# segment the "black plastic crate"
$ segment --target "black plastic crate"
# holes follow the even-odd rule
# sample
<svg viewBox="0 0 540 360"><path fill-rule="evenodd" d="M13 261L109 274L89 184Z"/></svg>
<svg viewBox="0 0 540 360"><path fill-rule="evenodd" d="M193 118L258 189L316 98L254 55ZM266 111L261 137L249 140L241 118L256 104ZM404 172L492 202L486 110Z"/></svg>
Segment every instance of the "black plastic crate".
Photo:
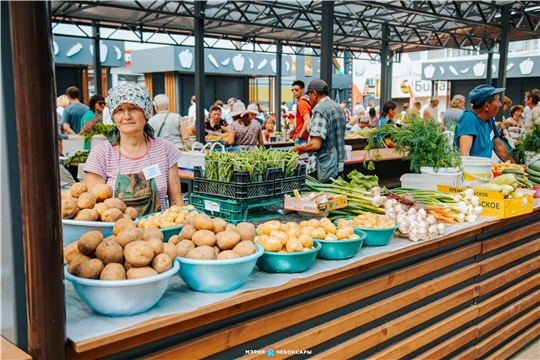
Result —
<svg viewBox="0 0 540 360"><path fill-rule="evenodd" d="M303 191L306 187L305 183L306 181L306 164L299 164L295 170L295 175L291 177L284 177L281 168L276 177L274 188L274 196L281 195L292 193L295 190Z"/></svg>

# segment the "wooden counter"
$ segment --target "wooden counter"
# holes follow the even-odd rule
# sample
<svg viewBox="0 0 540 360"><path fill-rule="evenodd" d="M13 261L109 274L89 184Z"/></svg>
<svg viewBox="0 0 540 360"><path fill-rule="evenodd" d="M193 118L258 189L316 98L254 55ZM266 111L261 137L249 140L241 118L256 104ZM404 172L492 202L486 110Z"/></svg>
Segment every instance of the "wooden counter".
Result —
<svg viewBox="0 0 540 360"><path fill-rule="evenodd" d="M345 359L350 357L381 359L411 358L438 359L444 357L505 359L540 335L540 212L537 205L533 213L505 220L495 220L472 226L442 238L415 244L407 248L362 259L349 265L302 279L293 280L281 286L242 293L227 300L186 313L154 319L107 336L69 344L69 359L97 358L113 354L115 358L178 359L214 357L222 359L243 357L266 359L268 355L252 353L272 347L275 351L275 359L295 356L279 352L307 350L299 358Z"/></svg>

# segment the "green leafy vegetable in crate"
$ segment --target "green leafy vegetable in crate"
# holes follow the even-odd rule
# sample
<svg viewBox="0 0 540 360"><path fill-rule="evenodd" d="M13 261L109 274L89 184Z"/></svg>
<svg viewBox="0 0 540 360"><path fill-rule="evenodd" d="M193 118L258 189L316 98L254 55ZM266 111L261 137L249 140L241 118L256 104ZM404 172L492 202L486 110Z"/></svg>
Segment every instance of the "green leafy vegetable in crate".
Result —
<svg viewBox="0 0 540 360"><path fill-rule="evenodd" d="M64 165L65 166L69 167L71 163L72 164L75 164L86 163L88 157L90 152L90 150L85 150L87 151L78 151L73 155L69 157L63 161Z"/></svg>

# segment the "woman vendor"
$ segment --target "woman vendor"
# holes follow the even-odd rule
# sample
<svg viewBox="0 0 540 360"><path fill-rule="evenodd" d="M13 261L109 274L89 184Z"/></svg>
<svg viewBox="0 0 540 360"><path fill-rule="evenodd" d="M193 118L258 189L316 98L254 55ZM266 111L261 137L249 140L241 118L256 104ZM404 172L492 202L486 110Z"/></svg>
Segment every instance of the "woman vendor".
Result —
<svg viewBox="0 0 540 360"><path fill-rule="evenodd" d="M228 137L226 141L227 145L241 146L246 149L251 149L264 144L261 125L258 121L253 121L258 113L258 107L254 104L250 104L246 110L245 105L239 101L233 105L233 110L228 114L233 118L233 122L228 126Z"/></svg>
<svg viewBox="0 0 540 360"><path fill-rule="evenodd" d="M86 183L89 189L98 184L108 184L114 189L114 197L121 199L125 204L136 208L139 216L153 213L167 209L165 199L168 194L169 205L184 205L182 197L177 163L182 153L171 143L167 140L162 138L154 138L153 129L146 121L151 115L152 103L148 90L139 84L125 84L112 88L108 95L110 109L115 126L107 135L107 141L98 144L90 153L84 169L86 173Z"/></svg>

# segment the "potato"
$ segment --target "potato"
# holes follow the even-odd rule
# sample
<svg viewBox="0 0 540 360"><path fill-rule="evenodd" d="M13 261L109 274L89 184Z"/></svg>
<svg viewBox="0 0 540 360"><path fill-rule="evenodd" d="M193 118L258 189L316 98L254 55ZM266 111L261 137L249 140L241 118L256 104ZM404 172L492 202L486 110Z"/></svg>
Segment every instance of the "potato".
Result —
<svg viewBox="0 0 540 360"><path fill-rule="evenodd" d="M257 252L257 249L254 243L250 241L242 241L236 245L233 249L232 251L233 251L241 257L247 256L253 254Z"/></svg>
<svg viewBox="0 0 540 360"><path fill-rule="evenodd" d="M103 201L109 208L116 208L120 210L123 214L123 212L126 208L126 206L123 201L117 198L109 198Z"/></svg>
<svg viewBox="0 0 540 360"><path fill-rule="evenodd" d="M216 258L215 249L210 246L202 245L204 246L197 247L189 251L186 257L187 258L205 260L215 260Z"/></svg>
<svg viewBox="0 0 540 360"><path fill-rule="evenodd" d="M98 217L98 214L96 210L92 209L82 209L84 210L80 210L74 218L74 220L85 221L97 221Z"/></svg>
<svg viewBox="0 0 540 360"><path fill-rule="evenodd" d="M174 245L178 244L182 239L179 235L174 235L170 237L167 243Z"/></svg>
<svg viewBox="0 0 540 360"><path fill-rule="evenodd" d="M141 240L142 240L143 230L144 229L132 228L127 228L123 230L116 236L116 240L115 240L118 244L124 248L130 243L134 241Z"/></svg>
<svg viewBox="0 0 540 360"><path fill-rule="evenodd" d="M158 274L155 270L148 266L144 266L146 267L133 267L128 270L126 274L128 279L135 279L148 277L158 275Z"/></svg>
<svg viewBox="0 0 540 360"><path fill-rule="evenodd" d="M214 246L216 242L216 236L212 231L208 230L199 230L193 234L192 239L195 245L200 246L206 245L209 246Z"/></svg>
<svg viewBox="0 0 540 360"><path fill-rule="evenodd" d="M229 231L236 231L236 226L232 224L227 224L226 229L224 230Z"/></svg>
<svg viewBox="0 0 540 360"><path fill-rule="evenodd" d="M291 240L287 242L286 246L287 252L301 252L303 251L303 247L301 242L297 239L291 239Z"/></svg>
<svg viewBox="0 0 540 360"><path fill-rule="evenodd" d="M68 264L72 261L74 257L81 253L80 252L78 248L78 240L67 245L64 249L64 258L67 264Z"/></svg>
<svg viewBox="0 0 540 360"><path fill-rule="evenodd" d="M187 255L189 251L195 248L195 244L190 240L182 240L176 245L177 255L179 257L187 257Z"/></svg>
<svg viewBox="0 0 540 360"><path fill-rule="evenodd" d="M212 219L208 215L204 214L197 214L193 219L193 226L198 230L205 230L212 231L214 226Z"/></svg>
<svg viewBox="0 0 540 360"><path fill-rule="evenodd" d="M110 263L105 266L100 275L100 280L125 280L126 278L126 271L123 266L122 264L114 263Z"/></svg>
<svg viewBox="0 0 540 360"><path fill-rule="evenodd" d="M325 237L324 240L330 240L334 241L338 240L337 236L336 235L332 233L328 233Z"/></svg>
<svg viewBox="0 0 540 360"><path fill-rule="evenodd" d="M253 241L255 236L256 230L254 225L250 223L244 222L242 222L236 225L236 231L240 236L242 241Z"/></svg>
<svg viewBox="0 0 540 360"><path fill-rule="evenodd" d="M125 246L124 250L124 254L125 258L128 262L134 266L138 267L142 267L150 264L154 256L154 251L152 247L148 242L142 240L138 240L129 243Z"/></svg>
<svg viewBox="0 0 540 360"><path fill-rule="evenodd" d="M227 226L227 222L222 219L218 218L214 218L213 220L212 218L213 226L213 230L216 234L220 232L225 231Z"/></svg>
<svg viewBox="0 0 540 360"><path fill-rule="evenodd" d="M156 256L164 252L164 244L161 240L156 238L154 238L146 240L151 246L152 247L154 252L154 256Z"/></svg>
<svg viewBox="0 0 540 360"><path fill-rule="evenodd" d="M338 239L339 240L343 240L348 238L349 234L347 228L342 228L338 230L337 229L336 235Z"/></svg>
<svg viewBox="0 0 540 360"><path fill-rule="evenodd" d="M282 239L272 236L270 236L264 240L261 244L266 251L275 252L276 252L282 249L283 244Z"/></svg>
<svg viewBox="0 0 540 360"><path fill-rule="evenodd" d="M222 250L231 250L240 242L241 238L241 237L237 232L231 231L222 231L216 235L216 243L218 247Z"/></svg>
<svg viewBox="0 0 540 360"><path fill-rule="evenodd" d="M327 234L336 234L337 230L335 225L330 222L328 223L324 223L323 226L324 229ZM322 224L322 221L321 222Z"/></svg>
<svg viewBox="0 0 540 360"><path fill-rule="evenodd" d="M124 261L124 268L126 272L131 268L135 267L127 261Z"/></svg>
<svg viewBox="0 0 540 360"><path fill-rule="evenodd" d="M94 196L95 197L97 202L102 202L107 199L112 198L113 194L113 190L112 189L109 185L105 184L97 184L93 186L93 187L90 191Z"/></svg>
<svg viewBox="0 0 540 360"><path fill-rule="evenodd" d="M95 206L96 202L96 201L95 197L90 193L86 192L81 194L80 195L77 201L77 205L79 209L91 209Z"/></svg>
<svg viewBox="0 0 540 360"><path fill-rule="evenodd" d="M148 240L154 238L160 239L162 242L164 238L163 232L158 228L152 227L150 228L144 229L143 235L142 236L142 240Z"/></svg>
<svg viewBox="0 0 540 360"><path fill-rule="evenodd" d="M324 228L322 227L318 227L314 229L311 234L312 237L318 239L324 239L326 236L326 232Z"/></svg>
<svg viewBox="0 0 540 360"><path fill-rule="evenodd" d="M75 275L79 277L91 279L98 279L104 267L103 263L98 259L90 259L80 264L76 271Z"/></svg>
<svg viewBox="0 0 540 360"><path fill-rule="evenodd" d="M193 235L197 230L193 225L186 225L184 222L184 225L179 235L181 239L191 240Z"/></svg>
<svg viewBox="0 0 540 360"><path fill-rule="evenodd" d="M239 258L239 255L235 252L231 250L226 250L222 252L217 256L217 260L231 259L238 258Z"/></svg>
<svg viewBox="0 0 540 360"><path fill-rule="evenodd" d="M70 198L62 198L61 201L61 214L62 218L70 219L77 215L77 213L79 210L77 206L76 200L74 198L68 197Z"/></svg>
<svg viewBox="0 0 540 360"><path fill-rule="evenodd" d="M103 240L103 234L98 231L91 231L82 235L78 242L78 248L81 253L85 255L91 255L95 252L97 247Z"/></svg>
<svg viewBox="0 0 540 360"><path fill-rule="evenodd" d="M132 217L129 215L124 213L122 216L122 219L132 220Z"/></svg>
<svg viewBox="0 0 540 360"><path fill-rule="evenodd" d="M124 209L124 214L128 215L133 220L135 220L137 217L137 210L135 208L131 207L126 207L125 211Z"/></svg>
<svg viewBox="0 0 540 360"><path fill-rule="evenodd" d="M74 184L73 184L70 190L71 195L73 198L77 198L83 193L87 192L88 190L86 185L78 182Z"/></svg>
<svg viewBox="0 0 540 360"><path fill-rule="evenodd" d="M103 222L115 222L123 217L123 213L120 210L116 208L110 208L104 211L103 212L101 218Z"/></svg>
<svg viewBox="0 0 540 360"><path fill-rule="evenodd" d="M110 209L108 207L108 206L103 203L98 203L92 208L97 211L98 215L98 220L101 220L102 213L106 210Z"/></svg>
<svg viewBox="0 0 540 360"><path fill-rule="evenodd" d="M108 237L104 239L104 241L108 240L112 240L116 241L116 237L115 235L112 235L108 236Z"/></svg>
<svg viewBox="0 0 540 360"><path fill-rule="evenodd" d="M220 254L221 250L215 245L214 244L213 248L215 252L216 257Z"/></svg>
<svg viewBox="0 0 540 360"><path fill-rule="evenodd" d="M136 227L135 223L131 220L127 219L118 219L120 220L116 221L113 227L113 233L114 235L118 235L121 231L127 228L134 228Z"/></svg>
<svg viewBox="0 0 540 360"><path fill-rule="evenodd" d="M61 196L62 200L64 198L72 198L71 194L71 190L68 189L68 190L61 191Z"/></svg>
<svg viewBox="0 0 540 360"><path fill-rule="evenodd" d="M169 242L167 243L163 243L164 249L163 253L167 254L171 259L171 261L174 261L176 259L177 255L177 250L175 245Z"/></svg>
<svg viewBox="0 0 540 360"><path fill-rule="evenodd" d="M300 229L300 225L294 222L287 222L286 224L289 229L298 229L298 230Z"/></svg>
<svg viewBox="0 0 540 360"><path fill-rule="evenodd" d="M78 270L79 265L88 260L90 260L90 257L83 254L77 254L71 261L68 266L68 272L73 275L75 275L77 268Z"/></svg>
<svg viewBox="0 0 540 360"><path fill-rule="evenodd" d="M190 216L186 217L183 223L184 227L187 225L189 225L193 226L193 221L194 217L193 216Z"/></svg>
<svg viewBox="0 0 540 360"><path fill-rule="evenodd" d="M102 261L104 265L108 265L110 263L117 263L122 264L124 260L123 252L123 248L116 241L112 240L105 240L100 243L96 249L95 256Z"/></svg>
<svg viewBox="0 0 540 360"><path fill-rule="evenodd" d="M302 243L303 247L307 248L311 248L313 245L313 238L309 235L305 234L301 234L298 238L298 240Z"/></svg>
<svg viewBox="0 0 540 360"><path fill-rule="evenodd" d="M158 273L162 273L167 271L171 269L173 265L172 266L172 261L170 257L166 254L162 253L156 256L155 256L151 263L151 267Z"/></svg>

